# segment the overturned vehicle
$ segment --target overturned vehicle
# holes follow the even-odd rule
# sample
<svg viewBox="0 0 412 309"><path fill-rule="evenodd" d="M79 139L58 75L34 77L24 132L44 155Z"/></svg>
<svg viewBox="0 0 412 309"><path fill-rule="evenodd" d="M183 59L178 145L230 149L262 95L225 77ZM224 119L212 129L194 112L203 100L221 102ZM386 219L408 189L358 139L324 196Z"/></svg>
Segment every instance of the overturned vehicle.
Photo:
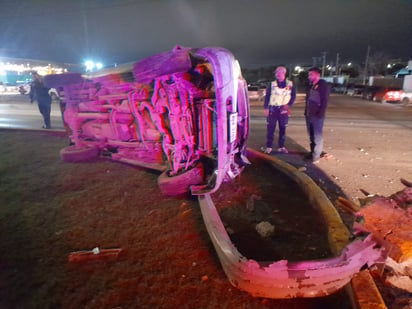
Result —
<svg viewBox="0 0 412 309"><path fill-rule="evenodd" d="M242 77L239 64L230 52L221 48L206 48L196 49L176 47L171 51L158 54L139 61L85 75L70 73L45 76L45 85L58 89L60 98L64 124L69 133L71 145L61 150L61 158L67 162L87 161L100 155L108 157L114 160L162 172L158 179L159 187L164 194L177 195L189 192L196 194L210 193L216 191L222 182L230 179L240 174L248 159L244 156L249 127L249 112L246 81Z"/></svg>

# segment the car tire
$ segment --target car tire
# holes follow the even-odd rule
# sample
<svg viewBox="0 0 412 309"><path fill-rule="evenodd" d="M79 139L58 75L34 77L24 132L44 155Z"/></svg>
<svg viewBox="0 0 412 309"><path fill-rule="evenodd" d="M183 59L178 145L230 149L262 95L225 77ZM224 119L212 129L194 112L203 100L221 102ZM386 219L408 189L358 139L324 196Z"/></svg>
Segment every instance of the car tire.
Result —
<svg viewBox="0 0 412 309"><path fill-rule="evenodd" d="M189 170L183 173L174 176L170 176L168 171L163 172L158 178L158 185L160 190L164 195L171 196L175 196L182 195L190 191L190 186L195 185L202 184L204 181L204 170L203 165L199 163L195 166Z"/></svg>
<svg viewBox="0 0 412 309"><path fill-rule="evenodd" d="M376 102L377 100L376 96L373 96L372 99L372 101Z"/></svg>
<svg viewBox="0 0 412 309"><path fill-rule="evenodd" d="M408 106L410 102L409 98L406 98L406 97L402 99L402 103L404 106Z"/></svg>
<svg viewBox="0 0 412 309"><path fill-rule="evenodd" d="M65 162L84 162L92 160L98 157L99 153L99 148L97 147L80 147L73 145L61 149L60 154L61 159Z"/></svg>

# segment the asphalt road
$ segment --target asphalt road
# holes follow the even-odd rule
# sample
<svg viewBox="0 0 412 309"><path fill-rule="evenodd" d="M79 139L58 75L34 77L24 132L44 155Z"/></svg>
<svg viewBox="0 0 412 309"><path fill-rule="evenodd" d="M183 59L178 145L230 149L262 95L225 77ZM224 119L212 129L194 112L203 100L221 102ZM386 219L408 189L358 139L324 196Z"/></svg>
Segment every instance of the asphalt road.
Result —
<svg viewBox="0 0 412 309"><path fill-rule="evenodd" d="M344 95L331 94L324 127L324 149L330 156L316 165L303 160L303 155L309 150L309 143L303 114L304 110L304 96L298 96L297 101L291 109L292 113L287 130L286 146L289 150L289 154L271 153L276 156L299 168L310 176L325 190L333 202L339 196L344 196L356 201L363 196L359 189L364 189L373 194L389 195L403 188L399 181L401 177L412 181L412 108L392 103L378 103ZM257 149L264 145L266 133L266 121L262 106L263 102L251 101L251 127L248 146Z"/></svg>
<svg viewBox="0 0 412 309"><path fill-rule="evenodd" d="M0 95L0 128L7 129L18 129L41 130L43 125L43 120L36 103L31 104L28 95L24 95L11 93ZM54 101L52 104L51 121L52 130L64 130L61 114L58 102Z"/></svg>

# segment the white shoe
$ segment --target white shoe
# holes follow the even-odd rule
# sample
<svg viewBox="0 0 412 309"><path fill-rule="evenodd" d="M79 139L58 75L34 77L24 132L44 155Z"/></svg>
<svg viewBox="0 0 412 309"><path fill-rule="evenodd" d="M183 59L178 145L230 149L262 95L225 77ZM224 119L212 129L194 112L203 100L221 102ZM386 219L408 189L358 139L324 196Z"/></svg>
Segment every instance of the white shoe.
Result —
<svg viewBox="0 0 412 309"><path fill-rule="evenodd" d="M262 148L261 146L261 151L266 154L270 154L271 153L273 149L269 147L263 146Z"/></svg>
<svg viewBox="0 0 412 309"><path fill-rule="evenodd" d="M280 149L279 147L277 151L283 153L288 153L288 151L285 147L281 147Z"/></svg>

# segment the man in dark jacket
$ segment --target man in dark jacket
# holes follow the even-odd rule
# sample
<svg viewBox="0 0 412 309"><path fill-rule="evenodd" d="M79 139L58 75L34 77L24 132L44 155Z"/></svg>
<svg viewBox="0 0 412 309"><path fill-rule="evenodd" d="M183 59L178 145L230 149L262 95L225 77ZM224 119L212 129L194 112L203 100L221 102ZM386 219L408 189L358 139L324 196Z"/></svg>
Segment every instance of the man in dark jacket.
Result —
<svg viewBox="0 0 412 309"><path fill-rule="evenodd" d="M37 73L33 73L33 81L31 84L30 92L29 94L31 103L37 100L39 110L43 118L44 122L43 129L51 129L50 119L51 107L51 98L49 94L49 88L45 87L41 78Z"/></svg>
<svg viewBox="0 0 412 309"><path fill-rule="evenodd" d="M319 160L323 151L323 128L326 110L327 108L330 90L330 87L326 81L320 78L321 72L319 68L314 67L314 68L309 69L309 75L308 77L310 84L306 92L305 119L310 141L310 153L308 157L314 164L319 163Z"/></svg>
<svg viewBox="0 0 412 309"><path fill-rule="evenodd" d="M294 103L296 96L296 90L292 82L286 79L286 68L282 66L278 66L275 71L276 80L271 83L267 90L264 103L265 115L267 119L267 128L266 145L261 148L262 152L269 154L272 152L273 142L276 125L278 123L279 127L278 152L287 153L289 151L285 148L286 130L290 113L290 108Z"/></svg>

